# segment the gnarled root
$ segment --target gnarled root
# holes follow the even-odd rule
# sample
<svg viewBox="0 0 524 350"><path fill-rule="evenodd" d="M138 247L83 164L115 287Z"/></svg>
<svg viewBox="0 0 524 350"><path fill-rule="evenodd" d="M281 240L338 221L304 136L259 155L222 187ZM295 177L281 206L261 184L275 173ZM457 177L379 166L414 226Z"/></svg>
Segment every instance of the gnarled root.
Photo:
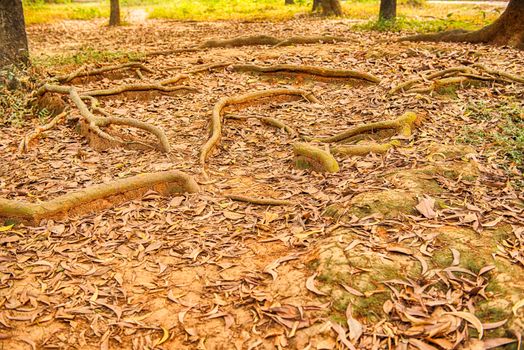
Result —
<svg viewBox="0 0 524 350"><path fill-rule="evenodd" d="M390 90L388 94L393 94L400 91L411 93L428 93L446 86L465 83L476 80L483 81L511 82L524 83L524 78L502 71L494 70L480 64L475 64L470 67L458 66L439 71L416 78L407 81L398 85ZM425 82L431 82L430 86L421 85Z"/></svg>
<svg viewBox="0 0 524 350"><path fill-rule="evenodd" d="M188 75L178 75L173 78L167 79L159 82L144 84L131 84L123 85L108 89L103 89L87 91L81 93L82 96L89 96L93 97L102 96L114 95L119 94L130 91L147 91L154 90L168 93L179 90L186 90L194 92L198 92L199 90L193 87L183 85L171 86L167 85L172 84L182 79L186 79Z"/></svg>
<svg viewBox="0 0 524 350"><path fill-rule="evenodd" d="M407 112L395 120L383 121L360 125L351 128L345 131L330 137L323 137L319 138L313 137L303 137L307 141L315 141L329 143L338 142L359 134L371 132L384 129L394 129L399 130L400 134L407 137L411 135L413 123L414 123L417 117L415 113L411 112Z"/></svg>
<svg viewBox="0 0 524 350"><path fill-rule="evenodd" d="M147 173L134 176L88 187L82 190L72 192L42 203L33 203L4 199L0 199L0 217L11 219L16 219L36 225L41 219L62 218L70 214L76 214L109 207L115 204L140 197L149 190L154 190L166 195L177 193L194 193L199 191L199 187L193 177L178 171L164 171L166 172Z"/></svg>
<svg viewBox="0 0 524 350"><path fill-rule="evenodd" d="M88 70L86 66L84 65L69 74L57 76L51 79L57 81L61 83L67 83L71 81L76 78L89 76L98 75L108 72L113 71L125 69L132 69L140 71L140 70L152 73L153 71L144 65L136 62L127 63L118 65L108 66Z"/></svg>
<svg viewBox="0 0 524 350"><path fill-rule="evenodd" d="M205 170L205 163L213 149L217 146L220 141L222 132L222 121L221 114L223 109L230 105L240 104L252 101L257 99L283 95L300 96L311 102L315 103L319 102L313 94L304 90L280 88L281 89L272 89L254 92L232 97L226 97L219 100L215 105L210 119L211 135L207 142L202 146L200 154L200 162L204 172Z"/></svg>
<svg viewBox="0 0 524 350"><path fill-rule="evenodd" d="M281 46L288 46L298 44L330 43L350 41L350 39L344 37L330 36L319 36L293 37L282 39L265 35L255 35L253 36L244 36L228 39L214 39L208 40L199 45L199 48L235 47L265 45L269 45L278 47Z"/></svg>
<svg viewBox="0 0 524 350"><path fill-rule="evenodd" d="M296 203L291 201L286 200L282 200L267 198L257 198L238 195L227 195L224 197L237 201L245 202L258 205L266 205L287 206L296 205Z"/></svg>
<svg viewBox="0 0 524 350"><path fill-rule="evenodd" d="M329 68L303 65L293 65L285 64L270 66L265 66L251 65L232 65L231 68L236 71L249 72L272 73L282 72L291 73L299 73L313 75L322 77L333 78L359 79L379 84L381 80L379 78L368 73L350 70Z"/></svg>
<svg viewBox="0 0 524 350"><path fill-rule="evenodd" d="M112 143L119 144L126 144L127 142L116 138L110 135L101 129L102 127L106 127L112 124L117 125L125 125L141 129L154 135L159 139L161 151L169 152L170 146L166 136L163 131L163 130L153 125L130 118L114 117L98 117L93 114L82 100L84 98L93 98L92 96L86 95L80 95L74 87L53 85L46 84L38 90L37 94L41 95L47 92L53 92L65 94L68 94L70 98L78 109L82 117L85 121L89 129L95 133L98 136Z"/></svg>
<svg viewBox="0 0 524 350"><path fill-rule="evenodd" d="M296 156L295 164L297 168L302 169L312 169L319 172L325 172L334 173L340 170L338 163L335 159L330 153L319 148L306 143L295 143L293 146L293 151Z"/></svg>
<svg viewBox="0 0 524 350"><path fill-rule="evenodd" d="M42 133L55 127L58 123L62 121L68 113L67 111L63 111L63 112L57 115L48 123L42 126L38 127L32 132L25 136L20 143L18 149L18 153L21 154L29 150L29 146L32 140L38 137Z"/></svg>
<svg viewBox="0 0 524 350"><path fill-rule="evenodd" d="M330 147L330 152L335 155L340 155L361 156L366 155L370 153L383 154L393 147L400 145L397 139L392 141L387 143L379 144L366 144L348 145L344 145L334 146Z"/></svg>

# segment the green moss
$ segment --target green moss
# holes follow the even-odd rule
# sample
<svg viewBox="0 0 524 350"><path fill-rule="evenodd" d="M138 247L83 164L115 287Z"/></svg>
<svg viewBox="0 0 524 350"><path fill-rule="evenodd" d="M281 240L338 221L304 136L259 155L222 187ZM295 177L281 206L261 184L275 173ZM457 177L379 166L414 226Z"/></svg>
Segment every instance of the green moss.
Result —
<svg viewBox="0 0 524 350"><path fill-rule="evenodd" d="M366 298L359 298L355 303L353 307L354 316L364 318L371 322L377 322L384 317L383 304L388 300L390 300L390 292L385 292L383 293L378 293Z"/></svg>

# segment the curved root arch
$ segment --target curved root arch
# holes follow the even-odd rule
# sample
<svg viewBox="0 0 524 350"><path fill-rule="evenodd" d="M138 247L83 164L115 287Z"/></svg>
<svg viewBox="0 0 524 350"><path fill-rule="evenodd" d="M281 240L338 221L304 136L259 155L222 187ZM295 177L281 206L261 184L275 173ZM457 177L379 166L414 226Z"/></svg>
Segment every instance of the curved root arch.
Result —
<svg viewBox="0 0 524 350"><path fill-rule="evenodd" d="M116 203L140 197L148 190L152 189L166 195L176 193L194 193L199 191L199 187L193 177L179 171L166 171L155 173L147 173L92 186L56 198L42 203L33 203L4 199L0 199L0 217L15 219L37 224L39 220L66 216L70 212L81 212L84 207L94 204L93 202L104 200L103 203L97 203L96 208L104 207L106 208Z"/></svg>
<svg viewBox="0 0 524 350"><path fill-rule="evenodd" d="M232 97L226 97L219 100L215 105L210 119L211 135L207 142L202 146L200 154L200 161L203 171L205 171L205 164L212 150L219 144L222 133L222 118L221 116L222 110L228 106L249 102L254 100L282 95L300 96L311 102L315 103L319 102L313 94L304 90L283 88L279 89L272 89L254 92Z"/></svg>

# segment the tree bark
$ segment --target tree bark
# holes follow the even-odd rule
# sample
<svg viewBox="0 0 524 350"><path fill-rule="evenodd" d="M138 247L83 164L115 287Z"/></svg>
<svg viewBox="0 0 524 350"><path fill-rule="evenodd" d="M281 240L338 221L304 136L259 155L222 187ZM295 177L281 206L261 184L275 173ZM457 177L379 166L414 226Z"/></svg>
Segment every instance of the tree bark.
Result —
<svg viewBox="0 0 524 350"><path fill-rule="evenodd" d="M396 17L396 13L397 1L395 0L381 0L380 6L379 19L380 20L394 20Z"/></svg>
<svg viewBox="0 0 524 350"><path fill-rule="evenodd" d="M459 42L482 43L488 43L498 45L505 45L521 49L524 49L524 0L511 0L503 14L493 23L477 31L456 30L438 33L417 35L406 37L399 40L406 41Z"/></svg>
<svg viewBox="0 0 524 350"><path fill-rule="evenodd" d="M110 20L109 25L112 26L118 26L121 24L119 0L110 0Z"/></svg>
<svg viewBox="0 0 524 350"><path fill-rule="evenodd" d="M0 0L0 68L13 64L16 65L25 64L29 64L28 53L28 47L23 10L21 0Z"/></svg>
<svg viewBox="0 0 524 350"><path fill-rule="evenodd" d="M322 7L322 15L325 16L342 16L343 14L340 2L340 0L314 0L313 2L313 6L312 11L315 11Z"/></svg>

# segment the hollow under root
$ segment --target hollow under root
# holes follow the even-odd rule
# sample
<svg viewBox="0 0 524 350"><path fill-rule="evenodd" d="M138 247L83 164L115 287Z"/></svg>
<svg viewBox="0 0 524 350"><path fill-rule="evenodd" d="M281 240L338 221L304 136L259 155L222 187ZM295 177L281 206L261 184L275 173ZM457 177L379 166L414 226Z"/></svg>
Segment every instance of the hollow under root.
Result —
<svg viewBox="0 0 524 350"><path fill-rule="evenodd" d="M205 163L214 148L219 144L222 133L222 119L221 114L223 109L230 105L235 105L249 102L254 100L282 95L300 96L309 101L315 103L320 103L312 93L298 89L291 89L281 88L279 89L273 89L258 91L237 96L227 97L220 99L214 106L210 121L211 135L204 145L202 146L200 154L200 162L205 173Z"/></svg>
<svg viewBox="0 0 524 350"><path fill-rule="evenodd" d="M319 148L306 143L301 142L293 144L293 151L296 157L295 160L295 166L300 169L310 169L321 172L337 173L340 169L338 163L334 157L328 152Z"/></svg>
<svg viewBox="0 0 524 350"><path fill-rule="evenodd" d="M166 172L147 173L92 186L60 196L51 200L39 203L34 203L5 199L0 199L0 217L32 224L37 224L43 219L64 218L71 215L76 215L106 208L122 202L138 198L149 190L154 190L164 195L169 195L177 193L192 193L199 192L199 187L193 177L179 171L164 171Z"/></svg>
<svg viewBox="0 0 524 350"><path fill-rule="evenodd" d="M296 65L284 64L269 66L262 66L246 64L244 65L232 65L231 68L236 71L246 72L275 73L283 72L288 73L298 73L330 78L359 79L379 84L381 80L377 77L368 73L351 70L329 68L303 65Z"/></svg>
<svg viewBox="0 0 524 350"><path fill-rule="evenodd" d="M52 92L64 94L68 94L72 101L78 109L88 128L91 131L101 138L106 140L113 144L125 145L132 142L127 142L114 137L101 129L112 125L123 125L140 129L152 134L158 139L160 146L160 150L164 152L169 152L170 146L167 138L163 130L151 124L137 120L132 118L116 117L109 116L104 112L104 117L95 116L89 109L82 99L91 99L93 104L97 100L88 95L80 95L74 86L63 86L46 84L37 91L37 95L41 95L47 92ZM104 111L99 108L95 106L94 108L100 111Z"/></svg>
<svg viewBox="0 0 524 350"><path fill-rule="evenodd" d="M330 137L303 137L307 141L314 141L326 143L330 143L342 141L359 134L367 133L385 129L394 129L398 130L400 135L404 137L408 137L412 134L413 125L417 118L416 114L412 112L407 112L395 120L383 121L359 125L337 134Z"/></svg>

